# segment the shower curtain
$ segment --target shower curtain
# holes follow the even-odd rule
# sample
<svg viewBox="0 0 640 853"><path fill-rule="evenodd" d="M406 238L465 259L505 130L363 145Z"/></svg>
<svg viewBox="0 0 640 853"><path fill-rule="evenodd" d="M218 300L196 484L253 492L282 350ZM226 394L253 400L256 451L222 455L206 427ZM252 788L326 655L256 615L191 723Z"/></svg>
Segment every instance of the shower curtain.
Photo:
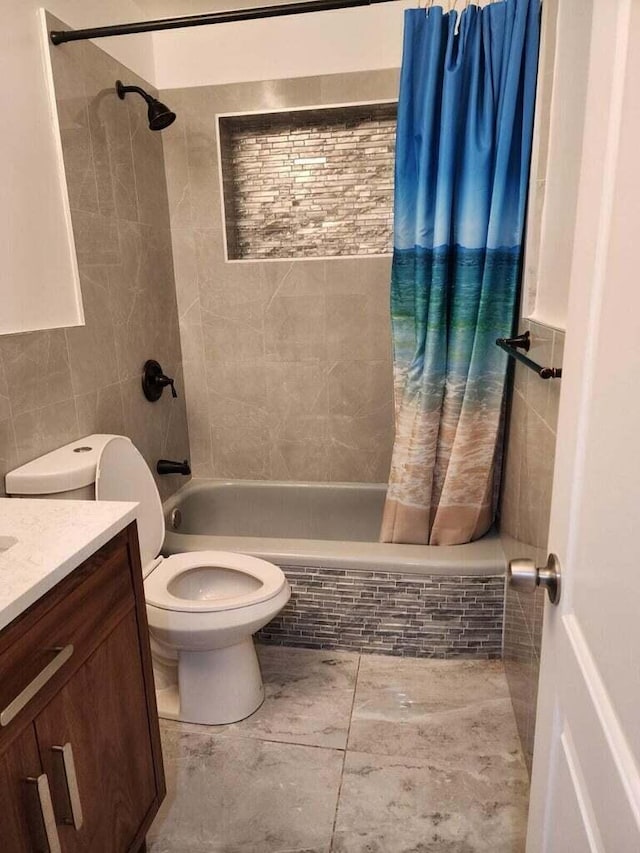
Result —
<svg viewBox="0 0 640 853"><path fill-rule="evenodd" d="M502 416L507 357L494 342L512 332L520 272L533 121L538 52L540 0L505 0L482 7L468 6L459 17L438 7L406 10L396 149L394 250L391 291L396 417L396 436L381 533L381 541L420 544L456 544L471 541L486 532L493 521L500 465Z"/></svg>

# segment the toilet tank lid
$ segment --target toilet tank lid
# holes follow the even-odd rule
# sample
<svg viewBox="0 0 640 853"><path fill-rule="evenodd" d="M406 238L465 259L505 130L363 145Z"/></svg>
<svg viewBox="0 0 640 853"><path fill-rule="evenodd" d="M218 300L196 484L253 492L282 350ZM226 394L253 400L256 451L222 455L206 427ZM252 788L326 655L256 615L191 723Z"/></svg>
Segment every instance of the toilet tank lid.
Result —
<svg viewBox="0 0 640 853"><path fill-rule="evenodd" d="M36 495L62 493L86 486L95 482L97 463L103 448L114 436L105 434L93 434L70 443L33 460L6 474L5 482L6 493L10 495Z"/></svg>

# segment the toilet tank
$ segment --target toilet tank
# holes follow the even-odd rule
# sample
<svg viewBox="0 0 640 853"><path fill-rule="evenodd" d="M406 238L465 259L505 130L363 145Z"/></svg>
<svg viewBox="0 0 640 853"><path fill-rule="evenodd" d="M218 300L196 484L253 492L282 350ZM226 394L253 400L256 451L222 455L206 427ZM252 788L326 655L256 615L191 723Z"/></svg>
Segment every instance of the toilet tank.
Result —
<svg viewBox="0 0 640 853"><path fill-rule="evenodd" d="M97 462L103 447L114 436L105 434L94 434L75 441L39 457L8 473L5 478L5 489L8 496L73 500L94 500Z"/></svg>

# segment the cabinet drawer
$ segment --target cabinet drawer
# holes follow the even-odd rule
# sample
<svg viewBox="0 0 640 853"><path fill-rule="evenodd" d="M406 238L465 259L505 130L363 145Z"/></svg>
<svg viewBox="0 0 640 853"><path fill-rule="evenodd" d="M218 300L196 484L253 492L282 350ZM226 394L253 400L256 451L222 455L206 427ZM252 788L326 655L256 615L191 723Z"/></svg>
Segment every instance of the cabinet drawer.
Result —
<svg viewBox="0 0 640 853"><path fill-rule="evenodd" d="M127 529L115 537L0 633L0 748L25 724L30 721L92 653L135 604Z"/></svg>

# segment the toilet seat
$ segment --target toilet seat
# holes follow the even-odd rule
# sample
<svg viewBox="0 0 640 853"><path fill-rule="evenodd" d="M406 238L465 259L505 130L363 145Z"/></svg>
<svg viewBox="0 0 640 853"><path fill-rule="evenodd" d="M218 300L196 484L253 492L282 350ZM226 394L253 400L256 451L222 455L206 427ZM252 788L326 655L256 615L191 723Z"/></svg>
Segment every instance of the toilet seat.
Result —
<svg viewBox="0 0 640 853"><path fill-rule="evenodd" d="M147 576L144 582L146 604L166 610L189 612L217 612L241 608L267 601L280 593L287 582L285 577L277 566L255 557L235 553L218 551L200 551L174 555L161 560L160 564ZM200 569L206 570L209 566L214 569L226 569L254 579L259 585L255 589L234 594L233 590L223 590L219 591L212 587L209 591L210 597L196 598L184 598L172 593L171 587L183 574Z"/></svg>
<svg viewBox="0 0 640 853"><path fill-rule="evenodd" d="M114 436L103 445L98 458L96 476L96 499L101 500L132 501L138 502L137 519L146 604L164 611L202 614L234 611L267 602L280 594L287 586L287 580L280 568L262 559L241 554L217 551L193 551L164 558L158 556L164 540L165 527L161 500L150 469L137 449L127 437Z"/></svg>
<svg viewBox="0 0 640 853"><path fill-rule="evenodd" d="M121 436L112 436L99 451L96 469L95 484L95 496L98 501L129 501L138 503L136 514L142 570L144 578L154 569L164 541L165 529L163 508L158 490L150 470L144 459L128 437Z"/></svg>

